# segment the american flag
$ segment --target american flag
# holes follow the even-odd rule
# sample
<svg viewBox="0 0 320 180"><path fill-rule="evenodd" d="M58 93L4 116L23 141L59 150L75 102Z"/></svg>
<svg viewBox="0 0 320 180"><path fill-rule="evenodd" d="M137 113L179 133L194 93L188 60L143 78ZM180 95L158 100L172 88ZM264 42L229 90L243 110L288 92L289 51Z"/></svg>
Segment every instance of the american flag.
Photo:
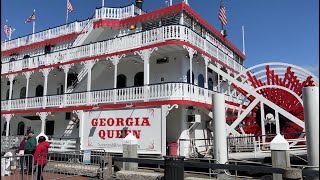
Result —
<svg viewBox="0 0 320 180"><path fill-rule="evenodd" d="M72 12L73 11L73 7L69 0L67 0L67 8L68 12Z"/></svg>
<svg viewBox="0 0 320 180"><path fill-rule="evenodd" d="M36 18L35 13L35 9L33 13L25 22L25 23L34 21Z"/></svg>
<svg viewBox="0 0 320 180"><path fill-rule="evenodd" d="M4 34L8 37L10 32L8 31L10 31L9 28L8 24L6 23L4 26Z"/></svg>
<svg viewBox="0 0 320 180"><path fill-rule="evenodd" d="M226 13L226 9L222 2L221 1L219 12L219 19L223 25L226 25L227 23Z"/></svg>

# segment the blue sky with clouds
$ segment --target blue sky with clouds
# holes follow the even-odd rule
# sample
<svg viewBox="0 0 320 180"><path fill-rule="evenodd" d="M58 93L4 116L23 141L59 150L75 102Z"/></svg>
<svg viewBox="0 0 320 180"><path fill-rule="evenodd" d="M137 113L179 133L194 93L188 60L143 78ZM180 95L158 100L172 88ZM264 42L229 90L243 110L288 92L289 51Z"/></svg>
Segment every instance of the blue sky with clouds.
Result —
<svg viewBox="0 0 320 180"><path fill-rule="evenodd" d="M242 49L242 37L241 26L245 25L245 36L247 61L244 66L249 67L260 63L269 62L286 62L305 67L318 76L319 76L319 0L233 0L224 0L227 11L227 15L228 23L226 27L228 34L228 38L240 49ZM45 29L63 24L66 17L66 0L1 0L1 23L3 27L6 18L10 24L16 31L12 34L12 38L15 38L32 33L32 23L25 24L24 21L31 15L34 8L36 9L37 20L36 21L36 31L40 31ZM220 24L217 17L219 6L219 0L189 0L190 6L217 29L219 30ZM70 0L74 7L74 11L68 15L70 21L87 19L93 15L96 7L101 7L101 0ZM165 6L165 0L145 0L144 9L149 12ZM131 4L135 0L105 0L105 5L113 7ZM1 35L1 40L4 39L3 29ZM183 0L173 0L174 4Z"/></svg>

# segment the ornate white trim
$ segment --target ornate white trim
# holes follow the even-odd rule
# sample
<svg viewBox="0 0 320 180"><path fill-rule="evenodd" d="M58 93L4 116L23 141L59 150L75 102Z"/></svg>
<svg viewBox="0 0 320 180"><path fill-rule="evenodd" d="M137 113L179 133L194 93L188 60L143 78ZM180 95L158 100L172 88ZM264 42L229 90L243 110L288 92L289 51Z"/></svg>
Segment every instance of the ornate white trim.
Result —
<svg viewBox="0 0 320 180"><path fill-rule="evenodd" d="M146 60L148 61L149 60L151 55L154 51L158 50L158 47L153 47L155 48L143 49L145 50L136 51L135 50L134 55L139 55L142 59L143 60L145 61Z"/></svg>

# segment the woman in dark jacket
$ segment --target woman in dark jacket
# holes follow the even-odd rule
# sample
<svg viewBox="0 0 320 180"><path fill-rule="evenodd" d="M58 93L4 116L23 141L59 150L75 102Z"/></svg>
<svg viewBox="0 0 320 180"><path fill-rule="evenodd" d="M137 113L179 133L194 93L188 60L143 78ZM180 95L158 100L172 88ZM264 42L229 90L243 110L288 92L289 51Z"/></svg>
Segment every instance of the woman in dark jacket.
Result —
<svg viewBox="0 0 320 180"><path fill-rule="evenodd" d="M37 165L37 180L43 180L42 173L42 172L44 168L47 163L47 159L49 144L44 136L40 136L38 140L38 144L35 150L34 157L34 164Z"/></svg>

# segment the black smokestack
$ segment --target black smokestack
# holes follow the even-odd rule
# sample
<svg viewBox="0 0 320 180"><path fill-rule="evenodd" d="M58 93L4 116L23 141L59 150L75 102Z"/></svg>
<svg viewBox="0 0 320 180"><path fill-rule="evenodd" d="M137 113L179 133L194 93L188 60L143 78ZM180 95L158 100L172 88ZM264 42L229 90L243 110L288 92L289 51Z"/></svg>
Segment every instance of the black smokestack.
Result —
<svg viewBox="0 0 320 180"><path fill-rule="evenodd" d="M142 9L143 1L144 0L136 0L136 6L141 9Z"/></svg>

